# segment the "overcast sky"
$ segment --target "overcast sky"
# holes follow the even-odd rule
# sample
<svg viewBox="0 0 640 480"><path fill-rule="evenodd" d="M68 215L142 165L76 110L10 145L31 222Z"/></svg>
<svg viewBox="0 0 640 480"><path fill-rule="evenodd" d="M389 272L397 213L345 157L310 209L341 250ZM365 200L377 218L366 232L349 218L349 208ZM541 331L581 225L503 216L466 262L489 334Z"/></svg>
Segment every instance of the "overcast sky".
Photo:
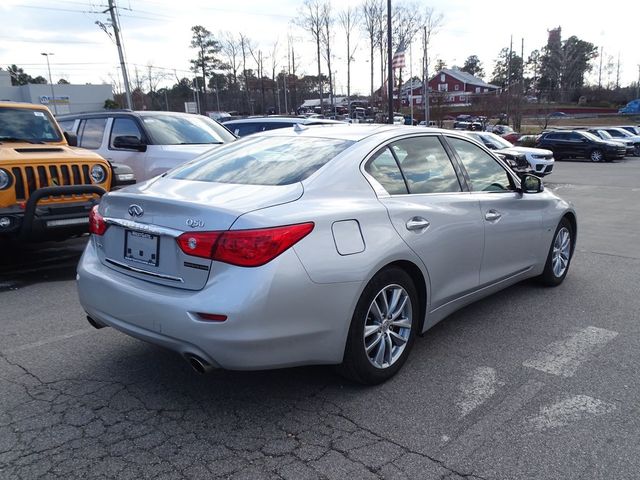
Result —
<svg viewBox="0 0 640 480"><path fill-rule="evenodd" d="M432 62L441 57L449 65L461 65L469 55L477 55L483 63L488 81L493 69L493 63L501 48L508 46L512 34L515 49L519 54L523 37L525 59L532 50L544 47L549 29L561 26L563 38L575 35L604 49L604 57L613 56L616 63L620 57L622 86L638 80L640 57L638 45L638 26L640 22L640 1L610 0L604 4L573 0L551 0L496 2L482 2L467 0L416 0L415 4L424 9L431 7L444 16L443 25L432 41L430 56ZM174 71L180 77L189 76L189 59L195 55L189 47L192 25L201 24L216 34L223 31L243 33L260 45L265 55L270 55L274 42L279 41L278 64L286 65L286 36L292 35L300 61L299 72L312 74L316 71L314 45L308 33L292 25L303 0L117 0L131 77L135 76L136 64L142 77L148 64L164 68L168 75L165 84L175 83ZM108 0L0 0L0 67L16 63L33 76L47 76L46 59L40 52L50 52L53 81L63 77L72 83L110 83L118 74L118 58L115 44L95 22L107 22L108 14L103 13ZM358 31L358 48L352 68L352 91L367 94L370 90L367 38ZM346 91L346 46L340 29L336 24L334 44L335 59L331 66L337 73L336 92ZM420 41L413 44L413 73L418 74L421 56ZM356 6L362 2L354 0L332 0L335 13L348 4ZM597 65L589 80L597 83ZM270 71L271 59L265 63ZM376 73L380 67L376 58Z"/></svg>

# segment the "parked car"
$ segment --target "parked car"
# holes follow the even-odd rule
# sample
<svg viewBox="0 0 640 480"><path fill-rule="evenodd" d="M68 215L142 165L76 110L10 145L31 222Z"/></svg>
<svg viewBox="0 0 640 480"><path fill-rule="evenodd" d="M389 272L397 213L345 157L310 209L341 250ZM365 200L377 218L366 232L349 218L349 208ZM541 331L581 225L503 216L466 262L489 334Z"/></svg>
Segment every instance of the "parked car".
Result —
<svg viewBox="0 0 640 480"><path fill-rule="evenodd" d="M606 141L586 131L572 130L545 131L539 138L536 147L547 149L552 151L556 160L560 160L566 158L587 158L594 162L609 161L625 157L626 150L625 146L616 142Z"/></svg>
<svg viewBox="0 0 640 480"><path fill-rule="evenodd" d="M636 135L640 135L640 126L630 126L626 125L628 126L621 126L618 128L622 128L630 132L631 134Z"/></svg>
<svg viewBox="0 0 640 480"><path fill-rule="evenodd" d="M640 156L640 135L634 135L627 130L623 128L619 127L602 127L602 129L608 133L616 140L620 140L627 141L631 141L634 146L634 156Z"/></svg>
<svg viewBox="0 0 640 480"><path fill-rule="evenodd" d="M606 141L610 141L622 144L626 150L625 155L630 156L634 155L635 150L635 146L633 140L625 138L614 138L608 131L598 128L591 128L585 130Z"/></svg>
<svg viewBox="0 0 640 480"><path fill-rule="evenodd" d="M281 129L254 135L217 149L154 180L106 196L92 214L92 237L78 265L79 299L94 327L111 326L125 333L178 351L201 373L216 367L231 369L266 369L308 364L339 364L341 372L359 382L373 384L387 380L402 367L415 339L458 308L527 278L537 277L546 285L559 285L567 274L576 240L576 214L569 204L544 187L540 179L530 174L520 179L487 149L454 131L395 126L344 125L328 128L312 127L296 131Z"/></svg>
<svg viewBox="0 0 640 480"><path fill-rule="evenodd" d="M337 124L344 125L345 122L317 117L251 117L253 118L238 119L225 122L224 126L239 137L244 137L255 133L282 128L288 128L298 124L307 126L316 125L333 125Z"/></svg>
<svg viewBox="0 0 640 480"><path fill-rule="evenodd" d="M541 176L547 175L552 172L554 164L553 152L548 150L515 146L500 136L487 132L469 132L467 135L478 141L486 147L497 153L508 155L517 155L524 156L526 162L527 172L532 171Z"/></svg>
<svg viewBox="0 0 640 480"><path fill-rule="evenodd" d="M640 99L636 99L631 101L626 105L626 106L620 109L619 109L618 113L621 114L640 114Z"/></svg>
<svg viewBox="0 0 640 480"><path fill-rule="evenodd" d="M63 129L77 135L79 146L96 152L108 160L131 166L138 181L147 180L198 156L219 145L233 141L237 138L220 124L206 116L174 112L117 110L59 116L59 121Z"/></svg>
<svg viewBox="0 0 640 480"><path fill-rule="evenodd" d="M132 171L122 166L114 166L95 153L76 148L76 138L74 134L63 133L46 106L26 103L0 102L0 238L24 241L39 241L64 238L88 232L89 212L104 193L117 187L135 182Z"/></svg>

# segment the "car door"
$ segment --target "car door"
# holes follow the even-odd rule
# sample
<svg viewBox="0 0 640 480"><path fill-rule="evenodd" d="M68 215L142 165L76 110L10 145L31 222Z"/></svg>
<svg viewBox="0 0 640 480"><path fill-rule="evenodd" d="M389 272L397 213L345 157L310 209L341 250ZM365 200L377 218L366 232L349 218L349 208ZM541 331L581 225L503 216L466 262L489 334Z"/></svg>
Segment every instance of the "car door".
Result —
<svg viewBox="0 0 640 480"><path fill-rule="evenodd" d="M536 264L542 232L542 199L535 195L524 195L516 190L516 183L514 178L501 163L487 152L471 142L460 138L447 136L447 141L456 153L465 170L468 183L472 192L471 197L480 203L481 214L484 225L484 249L480 271L480 285L490 284L527 270Z"/></svg>
<svg viewBox="0 0 640 480"><path fill-rule="evenodd" d="M132 136L147 144L148 140L136 120L130 117L112 117L108 126L109 135L107 143L108 147L104 155L107 159L116 163L125 164L132 168L136 178L139 181L147 178L145 164L147 156L147 151L141 151L136 149L118 148L114 146L114 141L117 136Z"/></svg>
<svg viewBox="0 0 640 480"><path fill-rule="evenodd" d="M367 164L365 170L389 193L378 197L386 208L394 228L404 241L422 260L428 272L431 289L431 308L436 308L478 287L483 245L483 224L478 200L472 198L464 189L459 176L438 135L411 137L397 141L379 150Z"/></svg>

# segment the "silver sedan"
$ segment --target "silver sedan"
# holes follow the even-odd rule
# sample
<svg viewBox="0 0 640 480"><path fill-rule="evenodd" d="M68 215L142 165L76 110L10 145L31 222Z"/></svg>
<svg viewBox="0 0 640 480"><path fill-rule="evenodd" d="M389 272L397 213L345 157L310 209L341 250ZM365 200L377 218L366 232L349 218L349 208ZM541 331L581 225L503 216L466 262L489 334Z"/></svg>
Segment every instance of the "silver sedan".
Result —
<svg viewBox="0 0 640 480"><path fill-rule="evenodd" d="M576 214L569 204L545 188L536 176L517 177L485 147L453 131L411 127L345 125L302 127L265 132L222 147L150 181L106 195L90 215L91 239L77 269L80 300L94 327L111 326L127 334L180 352L199 373L215 368L242 369L277 368L308 364L336 364L346 376L366 384L380 383L395 374L404 363L416 337L459 308L524 279L536 276L544 285L559 285L567 274L577 235Z"/></svg>

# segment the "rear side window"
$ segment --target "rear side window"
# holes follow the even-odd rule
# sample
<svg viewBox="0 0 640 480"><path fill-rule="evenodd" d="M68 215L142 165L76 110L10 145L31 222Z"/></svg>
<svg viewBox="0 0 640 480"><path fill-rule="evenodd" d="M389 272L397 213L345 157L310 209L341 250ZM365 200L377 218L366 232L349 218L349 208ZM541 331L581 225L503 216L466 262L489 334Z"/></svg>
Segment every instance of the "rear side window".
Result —
<svg viewBox="0 0 640 480"><path fill-rule="evenodd" d="M58 121L59 126L61 127L63 131L71 133L74 133L73 127L74 127L75 120L66 120L62 121Z"/></svg>
<svg viewBox="0 0 640 480"><path fill-rule="evenodd" d="M232 143L213 150L193 163L185 165L169 174L169 178L236 184L269 185L286 185L304 180L352 144L352 141L322 138L279 137L251 137L245 140Z"/></svg>
<svg viewBox="0 0 640 480"><path fill-rule="evenodd" d="M259 132L263 130L262 126L256 123L242 123L244 124L228 125L226 126L236 135L240 137L246 136L255 133Z"/></svg>
<svg viewBox="0 0 640 480"><path fill-rule="evenodd" d="M391 147L400 164L403 173L410 193L415 194L460 192L461 188L456 173L450 160L439 139L434 136L428 137L424 136L402 140L393 143Z"/></svg>
<svg viewBox="0 0 640 480"><path fill-rule="evenodd" d="M89 149L98 149L101 147L106 124L106 118L96 118L94 119L89 119L83 120L83 123L80 127L81 134L79 139L78 146Z"/></svg>
<svg viewBox="0 0 640 480"><path fill-rule="evenodd" d="M407 194L408 192L406 185L399 167L389 148L385 148L376 154L368 163L365 168L365 171L375 178L388 193L393 195L402 194Z"/></svg>

